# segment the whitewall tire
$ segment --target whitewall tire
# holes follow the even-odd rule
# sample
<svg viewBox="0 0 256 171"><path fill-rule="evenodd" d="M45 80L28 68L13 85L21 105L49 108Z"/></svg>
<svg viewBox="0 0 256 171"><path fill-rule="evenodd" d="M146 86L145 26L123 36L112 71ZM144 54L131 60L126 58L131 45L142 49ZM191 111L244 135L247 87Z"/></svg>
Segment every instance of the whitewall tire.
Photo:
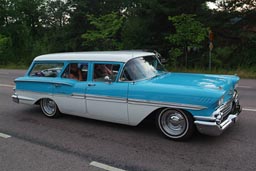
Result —
<svg viewBox="0 0 256 171"><path fill-rule="evenodd" d="M48 98L43 98L45 99L41 99L40 104L41 109L44 115L50 118L55 118L59 116L60 116L60 112L57 105L53 100Z"/></svg>
<svg viewBox="0 0 256 171"><path fill-rule="evenodd" d="M174 109L166 108L167 109L163 109L157 116L156 120L156 124L159 129L166 137L176 140L185 140L189 138L193 135L195 128L193 120L193 118L190 114L178 109Z"/></svg>

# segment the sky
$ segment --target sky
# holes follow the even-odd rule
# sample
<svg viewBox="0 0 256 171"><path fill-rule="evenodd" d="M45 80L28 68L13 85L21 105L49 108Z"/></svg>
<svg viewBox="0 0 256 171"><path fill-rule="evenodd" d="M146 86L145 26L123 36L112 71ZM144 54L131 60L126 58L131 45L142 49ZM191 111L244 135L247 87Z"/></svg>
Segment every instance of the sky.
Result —
<svg viewBox="0 0 256 171"><path fill-rule="evenodd" d="M214 9L218 8L215 3L211 2L207 2L207 6L208 5L210 9Z"/></svg>

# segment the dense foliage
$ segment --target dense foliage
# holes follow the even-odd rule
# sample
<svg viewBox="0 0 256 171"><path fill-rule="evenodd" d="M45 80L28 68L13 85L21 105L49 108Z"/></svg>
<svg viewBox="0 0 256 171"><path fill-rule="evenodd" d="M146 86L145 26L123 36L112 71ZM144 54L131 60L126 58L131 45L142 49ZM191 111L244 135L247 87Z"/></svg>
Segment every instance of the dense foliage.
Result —
<svg viewBox="0 0 256 171"><path fill-rule="evenodd" d="M114 50L145 49L150 49L159 51L162 55L169 59L170 66L175 67L186 67L207 68L209 57L209 45L208 32L211 28L214 34L212 56L212 67L219 68L256 67L256 5L255 0L215 0L218 8L214 10L210 10L206 0L96 0L0 0L0 65L12 64L29 64L34 57L41 54L49 53L73 51Z"/></svg>

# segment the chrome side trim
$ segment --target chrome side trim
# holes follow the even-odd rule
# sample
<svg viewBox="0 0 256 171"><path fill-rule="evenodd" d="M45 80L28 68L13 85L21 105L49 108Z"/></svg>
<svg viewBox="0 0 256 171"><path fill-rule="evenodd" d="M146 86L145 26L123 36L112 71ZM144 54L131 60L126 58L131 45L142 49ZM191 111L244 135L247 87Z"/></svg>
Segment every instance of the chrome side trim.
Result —
<svg viewBox="0 0 256 171"><path fill-rule="evenodd" d="M73 93L70 95L74 98L81 99L85 99L85 94Z"/></svg>
<svg viewBox="0 0 256 171"><path fill-rule="evenodd" d="M46 95L51 96L54 94L50 93L46 93L34 91L24 90L17 90L16 88L16 94L20 93L18 92L31 93L35 93L41 95Z"/></svg>
<svg viewBox="0 0 256 171"><path fill-rule="evenodd" d="M40 94L55 96L72 96L73 98L91 100L100 101L104 101L120 103L126 103L136 105L154 106L157 107L167 107L183 109L200 110L206 109L208 107L197 105L184 104L168 102L155 101L151 101L135 99L130 99L117 97L105 96L98 95L86 94L86 95L78 93L74 93L70 95L65 95L57 93L56 94L42 93L37 93ZM26 98L21 100L27 100L34 101L35 99L30 98ZM36 92L30 91L27 92L31 92L35 93Z"/></svg>
<svg viewBox="0 0 256 171"><path fill-rule="evenodd" d="M15 82L32 82L45 83L49 83L54 85L58 84L62 85L73 86L73 85L69 83L59 82L53 82L45 80L15 80ZM53 77L48 77L51 78Z"/></svg>
<svg viewBox="0 0 256 171"><path fill-rule="evenodd" d="M140 100L136 99L128 99L128 103L130 104L141 105L153 106L162 107L167 107L183 109L200 110L206 109L208 107L197 105L184 104L178 103L167 102L155 101Z"/></svg>
<svg viewBox="0 0 256 171"><path fill-rule="evenodd" d="M68 97L72 96L73 98L84 99L85 99L85 94L75 93L70 94L54 93L46 93L33 91L25 90L19 90L19 92L35 93L42 96L57 96L61 97L61 96L65 97L69 96ZM16 92L16 96L18 96L17 94ZM21 97L20 95L19 98ZM21 100L23 100L22 98Z"/></svg>
<svg viewBox="0 0 256 171"><path fill-rule="evenodd" d="M85 96L86 100L104 101L110 102L123 103L127 103L127 98L121 98L108 96L104 96L96 95L88 94Z"/></svg>
<svg viewBox="0 0 256 171"><path fill-rule="evenodd" d="M27 101L31 101L31 102L35 101L35 99L23 96L19 96L15 94L13 95L12 96L12 97L14 101L15 102L17 101L15 100L14 99L18 99L19 102L20 100Z"/></svg>
<svg viewBox="0 0 256 171"><path fill-rule="evenodd" d="M173 103L153 101L149 101L136 99L132 99L120 98L108 96L92 95L86 95L86 99L91 100L103 101L118 102L126 103L130 104L139 105L151 106L162 107L169 107L182 109L186 109L199 110L206 109L207 107L197 105L181 104L177 103Z"/></svg>

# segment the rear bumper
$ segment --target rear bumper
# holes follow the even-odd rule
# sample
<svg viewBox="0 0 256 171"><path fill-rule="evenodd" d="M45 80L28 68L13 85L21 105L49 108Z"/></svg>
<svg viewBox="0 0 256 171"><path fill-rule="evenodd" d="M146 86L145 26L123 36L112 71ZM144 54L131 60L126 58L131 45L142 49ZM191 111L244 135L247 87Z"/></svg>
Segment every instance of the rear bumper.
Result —
<svg viewBox="0 0 256 171"><path fill-rule="evenodd" d="M230 112L226 115L224 116L221 109L216 110L213 114L213 117L195 117L195 121L194 122L197 128L200 133L208 135L217 136L221 134L229 127L236 123L238 119L238 117L242 110L241 106L239 104L238 95L236 94L234 98L230 103Z"/></svg>
<svg viewBox="0 0 256 171"><path fill-rule="evenodd" d="M18 95L14 94L10 97L12 97L12 99L15 103L19 103L19 100Z"/></svg>

